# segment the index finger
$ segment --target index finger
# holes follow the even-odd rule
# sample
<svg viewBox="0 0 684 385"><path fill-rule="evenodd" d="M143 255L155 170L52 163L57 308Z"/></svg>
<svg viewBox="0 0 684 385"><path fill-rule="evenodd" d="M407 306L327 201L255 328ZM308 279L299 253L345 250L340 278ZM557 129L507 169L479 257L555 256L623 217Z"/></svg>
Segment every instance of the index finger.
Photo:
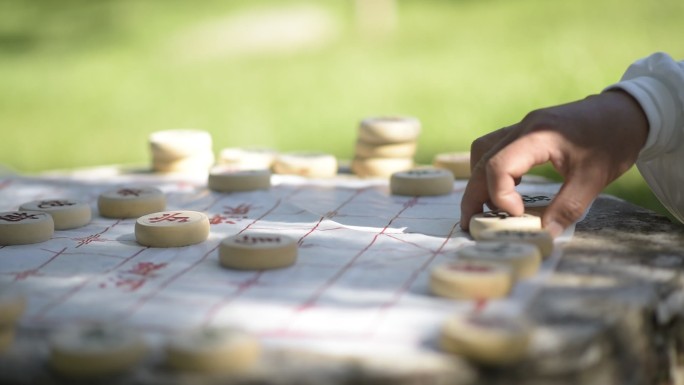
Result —
<svg viewBox="0 0 684 385"><path fill-rule="evenodd" d="M498 151L516 138L519 124L515 124L494 131L475 140L471 146L471 176L467 184L461 203L461 218L460 223L462 229L468 230L470 218L475 214L482 212L483 205L489 202L485 165L490 156Z"/></svg>
<svg viewBox="0 0 684 385"><path fill-rule="evenodd" d="M545 163L550 160L554 139L547 131L535 131L523 135L507 145L489 159L486 165L486 181L490 200L499 208L513 215L518 216L524 214L524 206L519 193L515 190L516 182L534 166Z"/></svg>
<svg viewBox="0 0 684 385"><path fill-rule="evenodd" d="M515 124L510 126L504 127L489 133L475 140L471 145L470 153L471 171L474 171L481 159L486 159L506 145L515 139L517 135L514 130L519 124Z"/></svg>
<svg viewBox="0 0 684 385"><path fill-rule="evenodd" d="M476 214L482 212L482 207L489 199L485 173L483 165L484 161L480 161L473 169L469 180L466 186L461 202L461 217L460 224L462 229L467 231L469 228L469 222L471 217Z"/></svg>

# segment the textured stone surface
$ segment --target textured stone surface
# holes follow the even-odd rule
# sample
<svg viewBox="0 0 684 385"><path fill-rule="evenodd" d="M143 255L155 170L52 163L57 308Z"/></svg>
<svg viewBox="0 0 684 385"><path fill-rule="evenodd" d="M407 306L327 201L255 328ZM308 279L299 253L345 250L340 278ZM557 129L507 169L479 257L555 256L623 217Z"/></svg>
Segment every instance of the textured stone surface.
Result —
<svg viewBox="0 0 684 385"><path fill-rule="evenodd" d="M683 292L681 273L684 254L684 227L673 223L664 217L622 201L605 197L597 200L586 219L577 225L577 230L572 242L564 250L564 255L557 271L535 302L534 317L540 324L558 333L565 329L594 330L590 333L570 332L572 342L559 346L557 354L543 354L532 358L534 372L541 377L553 375L553 371L568 377L566 381L553 383L622 384L657 384L671 381L672 363L668 354L674 350L681 324L677 314L664 319L658 313L677 313L680 302L675 301L666 309L669 298ZM605 370L595 377L583 371L576 373L578 380L573 380L572 370L579 358L588 356L593 352L593 359L585 358Z"/></svg>

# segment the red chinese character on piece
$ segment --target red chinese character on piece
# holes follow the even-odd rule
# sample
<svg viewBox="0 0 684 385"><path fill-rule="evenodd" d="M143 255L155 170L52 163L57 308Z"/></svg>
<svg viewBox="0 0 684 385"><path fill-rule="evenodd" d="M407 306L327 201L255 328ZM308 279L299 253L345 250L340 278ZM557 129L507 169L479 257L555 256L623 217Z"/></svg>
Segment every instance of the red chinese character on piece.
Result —
<svg viewBox="0 0 684 385"><path fill-rule="evenodd" d="M183 223L188 222L190 218L187 216L181 216L182 213L178 212L174 212L176 213L165 213L158 217L154 217L149 219L149 222L153 223L157 223L165 221L172 222L176 222Z"/></svg>
<svg viewBox="0 0 684 385"><path fill-rule="evenodd" d="M124 188L117 191L117 194L123 196L136 196L136 197L143 193L143 190L139 189Z"/></svg>
<svg viewBox="0 0 684 385"><path fill-rule="evenodd" d="M252 204L244 204L244 203L235 207L229 206L225 206L226 210L223 212L231 218L246 218L252 208Z"/></svg>
<svg viewBox="0 0 684 385"><path fill-rule="evenodd" d="M225 217L218 214L213 215L209 220L211 225L216 225L224 223L233 224L237 223L236 222L229 220L229 217Z"/></svg>
<svg viewBox="0 0 684 385"><path fill-rule="evenodd" d="M75 205L75 203L67 201L68 200L48 200L46 201L41 201L38 205L37 207L42 209L44 208L55 207L59 207L70 206Z"/></svg>
<svg viewBox="0 0 684 385"><path fill-rule="evenodd" d="M19 222L24 220L33 219L38 219L37 215L40 215L38 214L31 214L24 212L15 212L17 213L12 213L2 216L0 216L0 220L2 220L10 222Z"/></svg>
<svg viewBox="0 0 684 385"><path fill-rule="evenodd" d="M150 262L140 262L131 269L127 273L133 274L141 276L148 277L154 276L153 273L165 267L166 267L167 263L163 263L157 264Z"/></svg>

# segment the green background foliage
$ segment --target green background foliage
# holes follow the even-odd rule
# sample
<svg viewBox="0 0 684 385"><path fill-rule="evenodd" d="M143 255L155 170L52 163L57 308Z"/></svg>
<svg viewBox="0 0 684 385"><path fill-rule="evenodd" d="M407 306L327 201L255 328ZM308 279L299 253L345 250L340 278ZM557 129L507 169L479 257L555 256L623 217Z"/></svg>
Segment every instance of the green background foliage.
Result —
<svg viewBox="0 0 684 385"><path fill-rule="evenodd" d="M352 158L358 121L365 116L384 114L415 115L424 123L416 160L428 164L435 153L468 149L471 141L489 131L517 122L530 110L582 98L617 81L630 63L653 52L664 51L679 59L683 58L684 2L677 0L645 1L641 0L406 0L397 2L394 28L381 28L388 14L365 15L378 23L364 26L359 22L358 1L280 1L80 0L0 0L0 162L23 173L106 164L144 164L148 163L147 136L154 131L173 128L198 128L211 132L217 152L222 147L252 146L271 147L281 151L312 150L330 152L342 159ZM664 212L634 169L610 186L607 191L642 205ZM557 179L548 166L534 171Z"/></svg>

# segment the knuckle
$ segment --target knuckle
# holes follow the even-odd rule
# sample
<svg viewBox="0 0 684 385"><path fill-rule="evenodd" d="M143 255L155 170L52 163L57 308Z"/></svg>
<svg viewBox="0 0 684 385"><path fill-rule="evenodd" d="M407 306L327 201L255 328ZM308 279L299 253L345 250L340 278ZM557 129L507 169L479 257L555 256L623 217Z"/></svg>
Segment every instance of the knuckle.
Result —
<svg viewBox="0 0 684 385"><path fill-rule="evenodd" d="M530 131L534 131L544 129L554 125L558 118L553 112L548 109L538 109L530 112L524 117L521 123L525 127Z"/></svg>
<svg viewBox="0 0 684 385"><path fill-rule="evenodd" d="M574 199L568 199L559 207L556 213L561 220L564 224L569 225L577 221L583 214L585 210L585 206L580 202Z"/></svg>
<svg viewBox="0 0 684 385"><path fill-rule="evenodd" d="M472 142L471 147L471 153L474 154L480 154L478 155L484 154L491 146L491 142L490 144L486 137L480 137Z"/></svg>
<svg viewBox="0 0 684 385"><path fill-rule="evenodd" d="M494 155L486 161L485 167L488 174L497 174L504 170L507 164L507 162L503 160L501 156Z"/></svg>
<svg viewBox="0 0 684 385"><path fill-rule="evenodd" d="M490 151L494 147L502 141L510 131L510 127L504 127L504 128L491 132L485 135L478 138L471 143L471 152L477 154L482 155Z"/></svg>

